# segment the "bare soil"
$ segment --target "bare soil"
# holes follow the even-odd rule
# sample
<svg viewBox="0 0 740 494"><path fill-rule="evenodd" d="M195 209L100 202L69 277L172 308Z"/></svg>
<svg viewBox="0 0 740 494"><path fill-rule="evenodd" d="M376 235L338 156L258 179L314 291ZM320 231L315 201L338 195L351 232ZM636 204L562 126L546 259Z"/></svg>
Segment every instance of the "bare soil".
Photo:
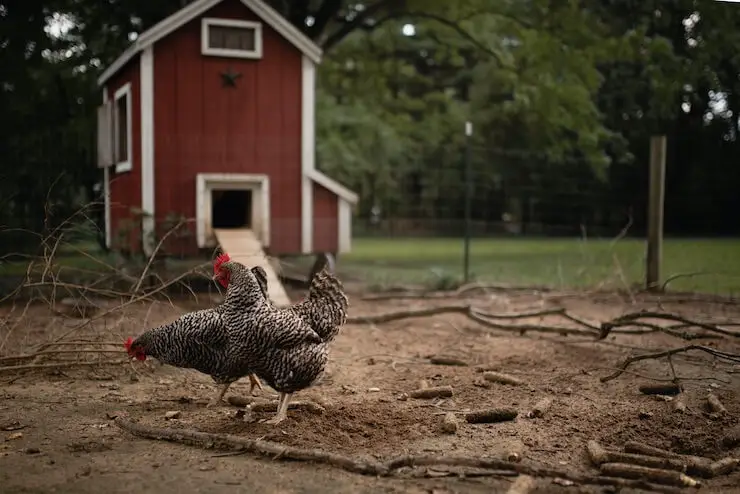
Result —
<svg viewBox="0 0 740 494"><path fill-rule="evenodd" d="M728 428L740 424L740 368L695 353L673 357L672 363L683 384L688 413L674 412L670 402L639 393L638 385L673 376L666 360L641 362L617 379L601 384L599 377L609 374L627 356L641 351L671 348L686 343L665 334L613 335L598 343L591 338L488 330L458 314L447 314L430 317L406 319L379 325L346 325L335 342L326 377L320 385L297 395L295 399L322 402L327 412L319 415L291 409L288 420L277 426L242 421L230 405L208 410L204 406L216 390L209 376L148 361L131 365L74 367L0 376L0 492L120 493L127 492L232 492L289 493L358 492L461 493L506 492L515 477L461 475L453 468L416 469L391 478L366 477L323 466L242 455L225 456L217 451L138 438L121 431L110 418L122 412L143 423L266 439L295 446L379 458L411 453L504 457L513 451L521 454L523 463L595 474L585 454L585 443L592 438L620 450L625 441L635 440L677 452L711 457L740 456L740 448L726 450L719 441ZM479 295L466 300L489 312L506 313L561 306L579 317L597 323L637 309L657 309L658 298L520 293ZM70 341L112 342L106 360L123 359L122 341L150 326L172 320L182 312L213 303L181 300L173 307L164 303L129 306L67 336ZM80 324L80 319L60 317L39 304L26 311L1 309L0 342L4 356L24 353ZM707 320L740 320L740 306L703 301L662 301L659 309ZM436 300L364 301L359 289L351 291L351 315L365 315L452 302ZM495 424L468 425L462 418L465 412L493 407L515 407L520 415L513 421ZM526 382L524 386L481 384L478 364L487 364ZM430 385L452 385L455 395L446 399L420 400L406 398L424 380ZM740 471L705 482L704 491L740 493ZM604 487L562 486L542 477L532 492L608 492ZM712 417L703 407L708 391L716 393L730 412L725 417ZM439 425L448 410L460 414L460 426L456 434L443 434ZM462 367L430 365L428 355L454 355L470 364ZM553 405L543 418L526 418L527 411L544 396L552 398ZM730 351L740 352L738 341L694 340ZM232 386L228 395L247 395L250 383L245 379ZM100 358L91 353L70 354L78 360ZM180 411L178 419L165 419L167 411ZM548 317L528 324L555 324ZM81 343L65 349L92 348ZM274 394L267 386L262 395Z"/></svg>

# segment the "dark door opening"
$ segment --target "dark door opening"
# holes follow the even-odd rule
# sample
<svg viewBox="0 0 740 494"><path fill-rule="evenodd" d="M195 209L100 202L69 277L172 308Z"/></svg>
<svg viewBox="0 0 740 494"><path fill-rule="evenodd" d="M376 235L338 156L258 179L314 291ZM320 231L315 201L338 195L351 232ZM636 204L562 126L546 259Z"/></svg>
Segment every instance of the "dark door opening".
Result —
<svg viewBox="0 0 740 494"><path fill-rule="evenodd" d="M212 210L211 224L213 228L247 228L251 227L252 208L252 190L213 190L211 194Z"/></svg>

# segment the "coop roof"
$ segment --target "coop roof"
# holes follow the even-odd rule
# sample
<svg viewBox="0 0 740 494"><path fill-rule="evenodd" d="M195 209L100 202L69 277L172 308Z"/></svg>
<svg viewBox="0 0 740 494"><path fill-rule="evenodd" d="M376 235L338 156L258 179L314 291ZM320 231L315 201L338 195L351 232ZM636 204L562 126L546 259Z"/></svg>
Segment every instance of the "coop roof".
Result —
<svg viewBox="0 0 740 494"><path fill-rule="evenodd" d="M103 73L98 79L98 85L102 86L109 79L120 70L123 66L140 52L215 6L224 0L197 0L163 20L140 35L132 45L119 56ZM238 0L244 5L314 62L318 64L321 58L322 52L320 48L275 10L261 0Z"/></svg>

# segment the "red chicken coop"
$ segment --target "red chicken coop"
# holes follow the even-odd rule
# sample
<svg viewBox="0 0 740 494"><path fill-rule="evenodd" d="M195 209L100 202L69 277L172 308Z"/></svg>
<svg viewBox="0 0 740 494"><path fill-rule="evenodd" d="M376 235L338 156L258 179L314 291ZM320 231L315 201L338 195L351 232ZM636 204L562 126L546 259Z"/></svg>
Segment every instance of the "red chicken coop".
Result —
<svg viewBox="0 0 740 494"><path fill-rule="evenodd" d="M184 233L167 239L179 254L194 254L239 236L259 245L271 255L342 253L350 251L352 208L359 196L315 168L315 74L322 55L320 48L262 0L197 0L140 34L98 79L103 101L98 110L98 166L103 169L104 181L106 245L149 252L177 217L192 219Z"/></svg>

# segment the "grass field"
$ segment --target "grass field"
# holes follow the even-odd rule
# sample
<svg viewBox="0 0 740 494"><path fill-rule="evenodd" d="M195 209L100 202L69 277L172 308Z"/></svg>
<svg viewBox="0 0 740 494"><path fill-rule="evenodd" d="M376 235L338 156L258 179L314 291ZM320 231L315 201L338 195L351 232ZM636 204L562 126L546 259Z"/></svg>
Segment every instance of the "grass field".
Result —
<svg viewBox="0 0 740 494"><path fill-rule="evenodd" d="M498 239L474 239L471 245L471 273L474 280L516 285L533 285L560 288L620 288L644 282L644 241L636 239L624 239L615 243L611 240L591 239L587 240L547 238ZM423 284L431 287L448 288L462 281L463 261L463 243L461 239L438 238L354 238L351 253L341 256L338 267L344 275L377 287L399 284ZM689 275L672 280L668 289L726 295L740 295L740 239L665 239L662 279L680 274ZM69 254L58 259L59 264L73 270L106 270L104 266L82 256ZM22 262L0 263L0 276L20 276L26 273L26 264ZM114 263L93 244L83 249L89 254L109 263ZM197 262L172 262L172 269L187 269ZM311 262L299 262L296 267L307 273Z"/></svg>
<svg viewBox="0 0 740 494"><path fill-rule="evenodd" d="M645 247L643 241L638 239L624 239L615 243L611 240L552 239L500 239L475 239L471 245L471 273L475 280L521 285L543 285L555 287L597 287L624 288L626 284L643 283ZM345 272L354 277L361 277L372 284L383 285L403 282L433 284L441 278L461 279L462 275L463 257L463 240L434 238L414 239L397 239L358 238L353 241L352 253L342 256L340 263ZM662 279L679 274L703 273L676 279L669 284L669 290L693 291L728 295L740 293L740 239L665 239Z"/></svg>

